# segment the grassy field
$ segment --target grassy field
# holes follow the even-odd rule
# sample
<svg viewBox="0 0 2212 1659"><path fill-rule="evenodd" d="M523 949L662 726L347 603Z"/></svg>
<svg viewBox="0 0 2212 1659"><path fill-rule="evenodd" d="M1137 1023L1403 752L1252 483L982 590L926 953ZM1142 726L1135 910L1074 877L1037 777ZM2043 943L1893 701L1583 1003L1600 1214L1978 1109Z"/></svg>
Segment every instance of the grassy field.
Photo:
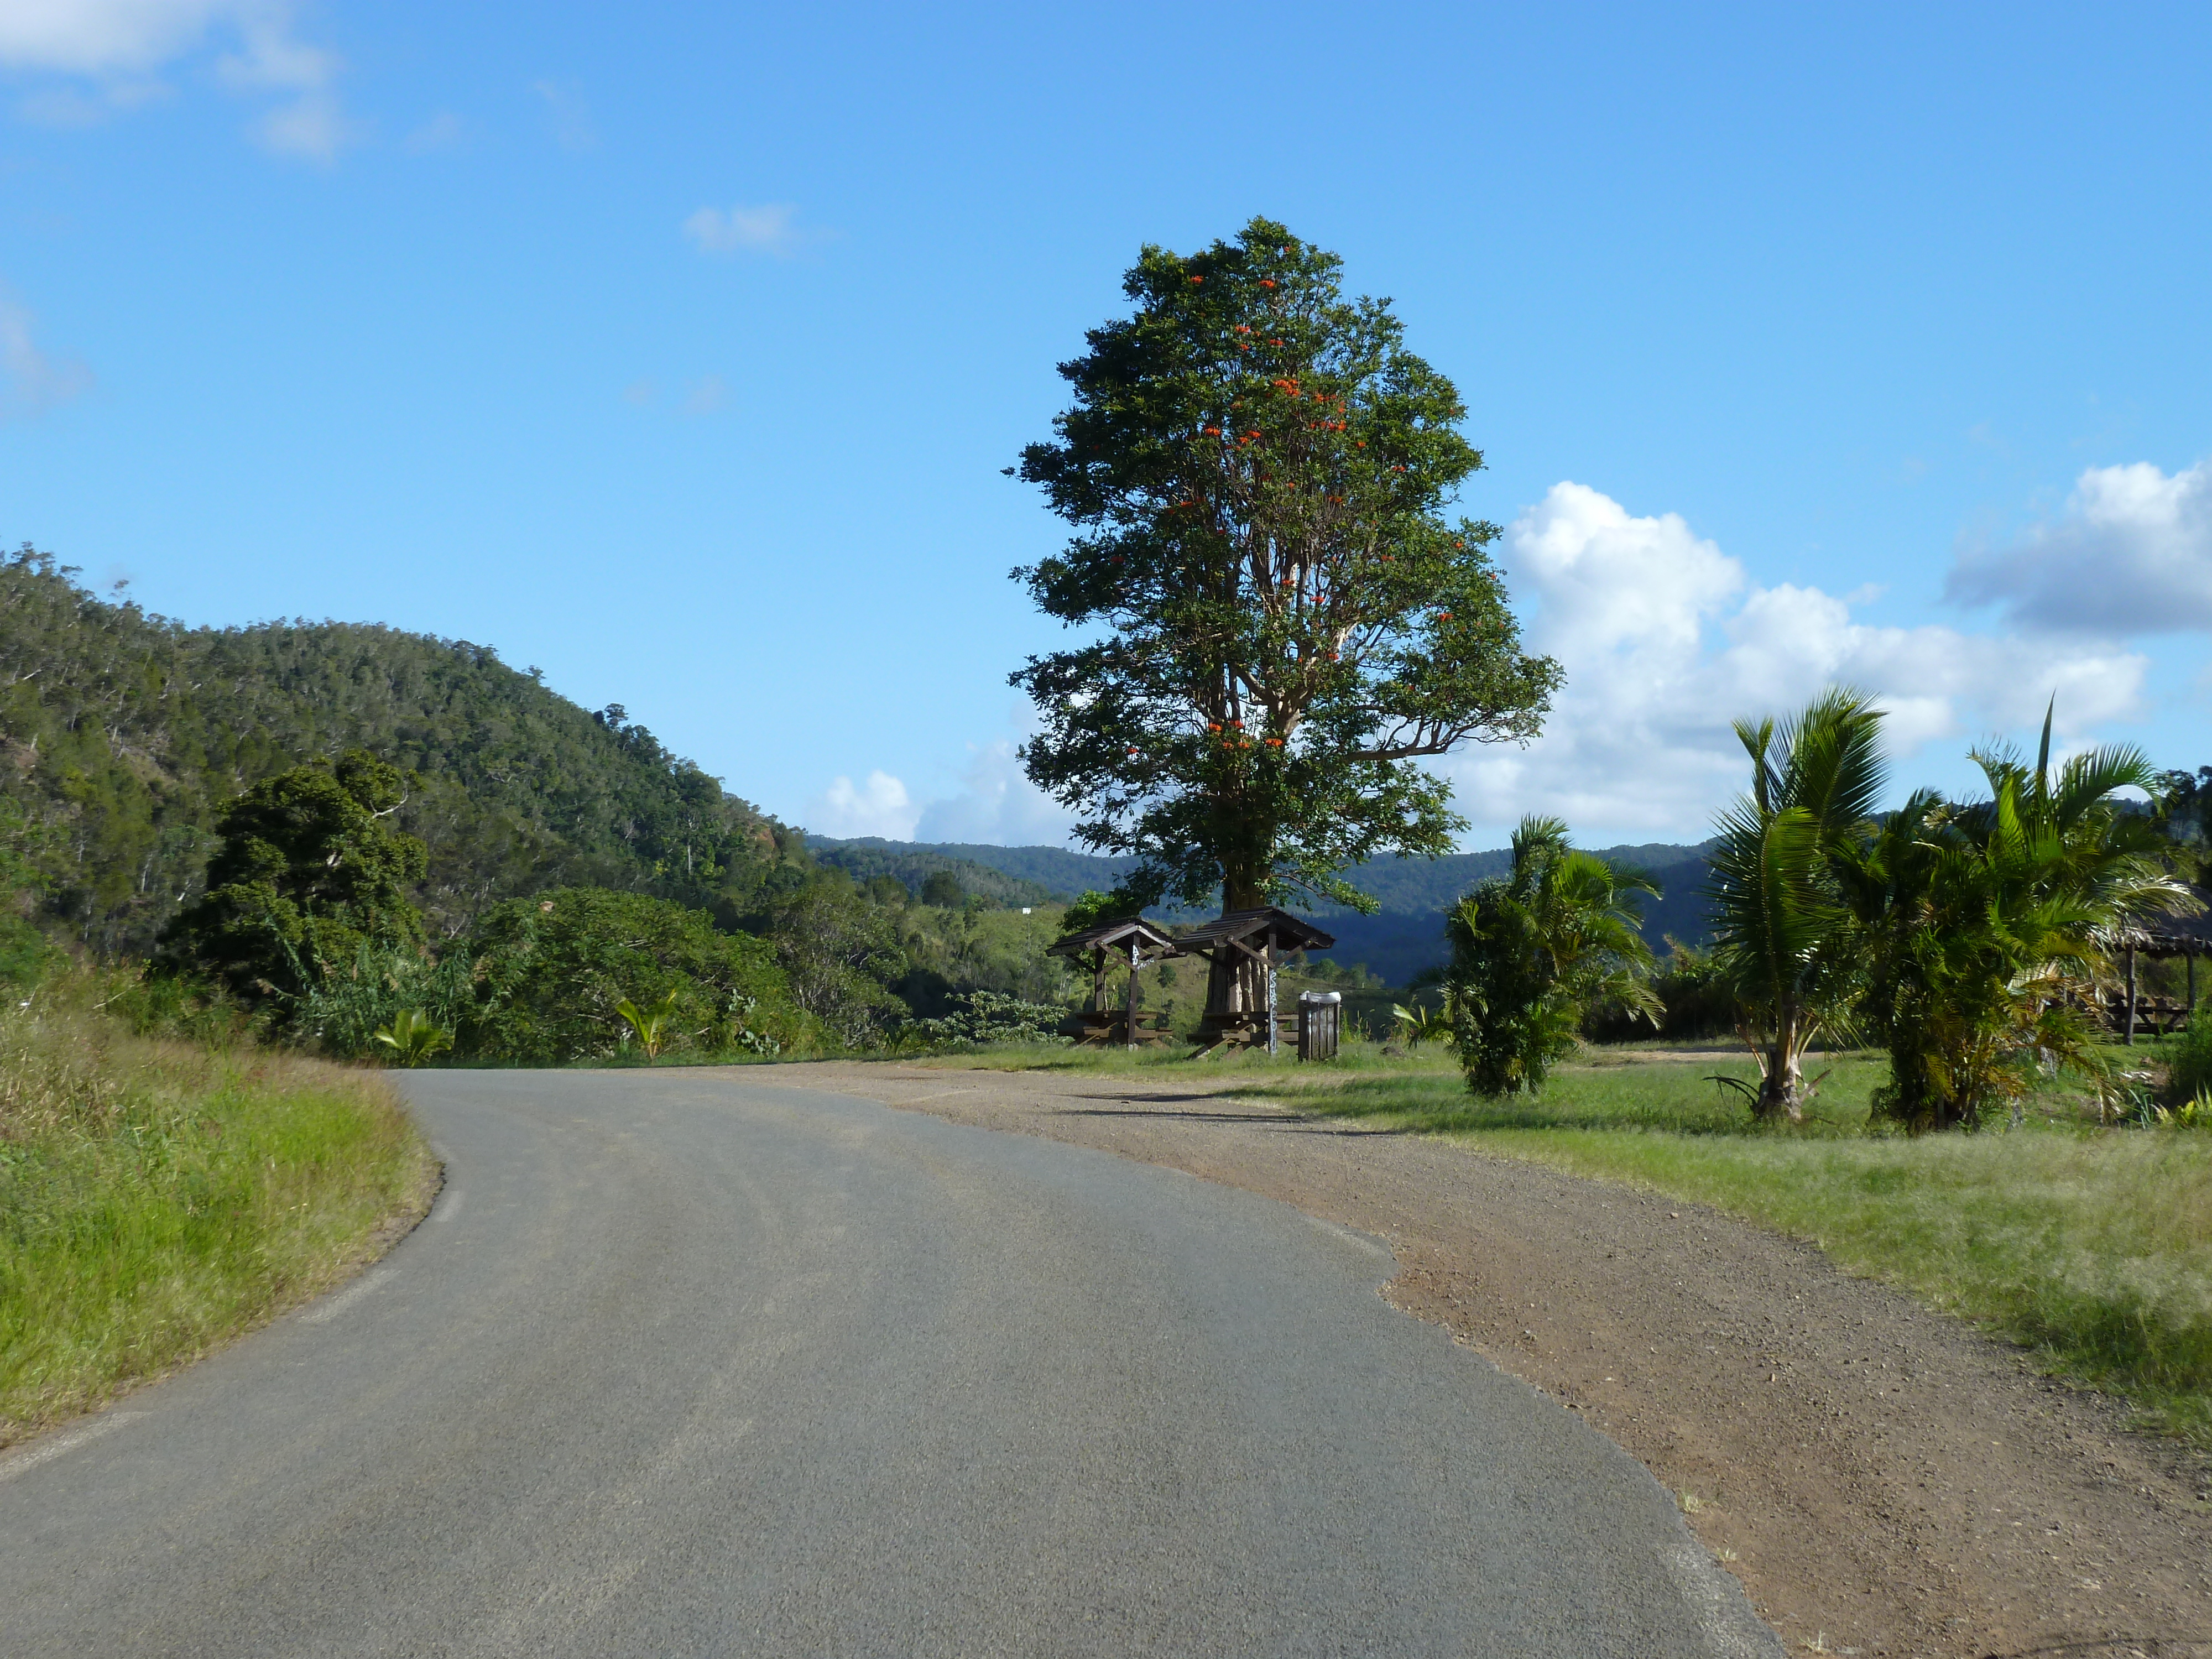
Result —
<svg viewBox="0 0 2212 1659"><path fill-rule="evenodd" d="M0 1446L96 1404L120 1387L186 1361L337 1281L375 1249L379 1237L420 1216L434 1189L435 1167L389 1087L375 1074L244 1048L228 1051L137 1038L94 1006L100 984L82 975L65 978L0 1013Z"/></svg>
<svg viewBox="0 0 2212 1659"><path fill-rule="evenodd" d="M1971 1133L1910 1139L1869 1129L1869 1097L1887 1071L1881 1055L1816 1056L1808 1073L1827 1075L1803 1126L1768 1129L1753 1125L1740 1097L1708 1079L1755 1075L1740 1050L1720 1043L1697 1055L1635 1047L1601 1050L1560 1070L1540 1097L1486 1103L1471 1098L1447 1054L1431 1048L1400 1060L1352 1044L1341 1064L1310 1067L1263 1058L1191 1062L1176 1054L1075 1054L1065 1050L1001 1050L952 1063L1219 1077L1237 1088L1312 1111L1456 1140L1474 1150L1656 1190L1812 1240L1847 1270L1879 1279L2032 1347L2051 1370L2129 1397L2154 1424L2212 1447L2212 1131L2099 1127L2079 1096L2057 1091L2033 1100L2021 1123ZM2153 1062L2164 1045L2144 1044L2134 1054Z"/></svg>

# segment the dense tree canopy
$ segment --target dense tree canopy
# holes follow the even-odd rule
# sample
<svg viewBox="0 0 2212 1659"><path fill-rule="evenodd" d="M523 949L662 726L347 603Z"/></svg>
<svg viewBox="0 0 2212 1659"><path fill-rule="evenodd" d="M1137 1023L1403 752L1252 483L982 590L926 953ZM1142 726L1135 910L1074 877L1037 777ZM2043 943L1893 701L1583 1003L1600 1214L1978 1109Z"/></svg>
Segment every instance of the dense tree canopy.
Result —
<svg viewBox="0 0 2212 1659"><path fill-rule="evenodd" d="M658 1006L672 997L665 1040L676 1049L771 1051L801 1037L805 1025L767 941L719 931L706 914L648 896L598 889L564 890L495 905L484 915L469 945L478 963L477 1011L462 1036L467 1050L526 1064L556 1064L617 1050L625 1029L618 1005Z"/></svg>
<svg viewBox="0 0 2212 1659"><path fill-rule="evenodd" d="M396 769L357 749L332 764L312 762L258 784L235 800L216 826L220 847L208 866L206 890L163 935L164 954L172 963L204 975L248 1002L300 997L337 965L352 962L365 944L391 949L421 945L423 923L407 895L423 873L426 854L422 841L393 829L388 819L404 799L404 781Z"/></svg>
<svg viewBox="0 0 2212 1659"><path fill-rule="evenodd" d="M1338 872L1378 852L1443 854L1461 826L1446 785L1417 764L1464 744L1533 736L1559 676L1555 663L1525 654L1487 549L1496 526L1444 513L1481 458L1457 429L1466 410L1452 382L1407 350L1387 301L1342 296L1339 258L1256 218L1237 238L1187 258L1148 246L1124 282L1134 313L1089 331L1087 353L1060 368L1074 394L1051 440L1028 447L1019 471L1079 532L1061 552L1017 574L1045 612L1103 637L1031 661L1012 677L1036 701L1044 727L1022 750L1030 776L1081 815L1078 836L1091 848L1140 857L1130 892L1202 902L1218 885L1230 908L1303 892L1370 908Z"/></svg>

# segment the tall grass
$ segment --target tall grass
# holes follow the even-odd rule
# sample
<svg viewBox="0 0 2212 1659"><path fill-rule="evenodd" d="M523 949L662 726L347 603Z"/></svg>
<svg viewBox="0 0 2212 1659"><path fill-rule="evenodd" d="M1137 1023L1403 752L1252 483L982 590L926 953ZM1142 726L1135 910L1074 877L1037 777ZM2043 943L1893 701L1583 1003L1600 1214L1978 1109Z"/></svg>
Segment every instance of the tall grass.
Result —
<svg viewBox="0 0 2212 1659"><path fill-rule="evenodd" d="M377 1075L244 1046L225 1048L139 1036L98 1005L100 980L76 973L0 1012L0 1445L99 1402L119 1387L184 1362L335 1282L373 1249L377 1236L420 1214L434 1187L435 1167L389 1087Z"/></svg>
<svg viewBox="0 0 2212 1659"><path fill-rule="evenodd" d="M1867 1131L1867 1096L1886 1069L1878 1057L1841 1058L1802 1128L1757 1128L1735 1096L1705 1080L1707 1073L1748 1073L1738 1061L1566 1067L1534 1099L1491 1103L1472 1099L1455 1078L1432 1073L1349 1077L1326 1087L1295 1077L1255 1081L1261 1091L1308 1109L1457 1139L1477 1149L1687 1199L1813 1241L1847 1270L1888 1283L2036 1349L2051 1369L2131 1398L2154 1423L2212 1447L2212 1132L2097 1127L2079 1097L2056 1093L2035 1101L2019 1127L1911 1138Z"/></svg>

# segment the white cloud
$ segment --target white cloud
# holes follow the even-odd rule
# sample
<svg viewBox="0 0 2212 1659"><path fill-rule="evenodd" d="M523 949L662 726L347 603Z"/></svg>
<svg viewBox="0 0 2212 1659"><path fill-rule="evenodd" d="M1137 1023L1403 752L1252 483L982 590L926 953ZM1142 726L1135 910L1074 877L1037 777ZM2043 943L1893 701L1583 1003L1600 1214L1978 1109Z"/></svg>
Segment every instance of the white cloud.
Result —
<svg viewBox="0 0 2212 1659"><path fill-rule="evenodd" d="M0 385L0 418L11 415L33 416L88 391L94 380L90 371L80 362L51 356L39 347L33 335L33 314L3 290L0 290L0 376L4 376L4 385Z"/></svg>
<svg viewBox="0 0 2212 1659"><path fill-rule="evenodd" d="M1905 760L1930 744L2033 726L2055 690L2060 730L2070 737L2136 711L2148 665L2145 657L2106 645L2069 647L1936 627L1876 627L1851 621L1851 602L1809 586L1753 585L1739 562L1694 534L1679 516L1635 517L1597 490L1563 482L1509 528L1501 556L1534 648L1559 659L1567 679L1540 737L1527 749L1480 749L1445 763L1463 811L1489 829L1509 824L1527 811L1558 812L1586 837L1702 836L1714 811L1743 787L1746 762L1729 727L1734 717L1787 712L1833 683L1856 684L1875 696L1887 710L1891 750Z"/></svg>
<svg viewBox="0 0 2212 1659"><path fill-rule="evenodd" d="M805 827L814 832L838 838L874 836L892 840L910 840L921 811L911 800L903 781L878 769L870 772L864 784L856 787L850 778L841 775L810 805Z"/></svg>
<svg viewBox="0 0 2212 1659"><path fill-rule="evenodd" d="M252 126L257 139L273 152L327 161L354 136L332 87L342 64L335 54L297 39L288 0L0 0L0 65L27 73L70 76L91 85L44 88L33 92L21 106L27 118L51 125L85 125L162 94L160 82L149 78L167 64L198 50L212 34L231 42L215 65L218 79L234 93L288 94L288 101L266 113Z"/></svg>
<svg viewBox="0 0 2212 1659"><path fill-rule="evenodd" d="M724 408L727 401L727 386L722 377L717 374L708 374L692 384L688 390L683 404L683 412L688 416L701 416L714 413Z"/></svg>
<svg viewBox="0 0 2212 1659"><path fill-rule="evenodd" d="M1023 771L1012 740L1001 740L975 748L958 793L930 802L921 815L915 838L927 842L1007 845L1065 845L1074 816L1032 783Z"/></svg>
<svg viewBox="0 0 2212 1659"><path fill-rule="evenodd" d="M19 68L96 76L146 71L198 43L214 21L245 14L264 15L271 9L234 0L8 0L0 6L0 64Z"/></svg>
<svg viewBox="0 0 2212 1659"><path fill-rule="evenodd" d="M265 114L254 124L253 131L258 141L270 152L328 163L356 137L355 126L344 118L336 98L328 93L317 91L304 95Z"/></svg>
<svg viewBox="0 0 2212 1659"><path fill-rule="evenodd" d="M789 204L774 204L754 207L734 206L726 210L709 206L698 209L683 222L683 233L703 251L714 252L757 252L787 258L819 234L802 229L795 225L797 209Z"/></svg>
<svg viewBox="0 0 2212 1659"><path fill-rule="evenodd" d="M2051 631L2106 635L2212 629L2212 460L2170 476L2148 462L2086 470L2060 514L2009 546L1961 550L1947 583L1948 596L1968 604L2000 605L2009 620Z"/></svg>

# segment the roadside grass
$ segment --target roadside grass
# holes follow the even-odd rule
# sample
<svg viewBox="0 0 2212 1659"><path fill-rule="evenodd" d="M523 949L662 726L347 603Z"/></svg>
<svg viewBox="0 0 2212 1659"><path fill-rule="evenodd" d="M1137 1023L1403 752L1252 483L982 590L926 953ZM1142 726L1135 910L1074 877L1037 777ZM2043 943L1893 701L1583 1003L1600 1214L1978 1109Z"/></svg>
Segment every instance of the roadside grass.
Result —
<svg viewBox="0 0 2212 1659"><path fill-rule="evenodd" d="M243 1046L224 1048L137 1036L99 1006L103 977L76 971L48 982L23 1006L0 1011L0 1446L99 1404L121 1388L186 1362L331 1285L426 1209L435 1186L435 1165L388 1085L378 1074Z"/></svg>
<svg viewBox="0 0 2212 1659"><path fill-rule="evenodd" d="M2021 1126L1915 1139L1869 1129L1867 1099L1887 1070L1881 1055L1843 1055L1808 1068L1833 1067L1803 1127L1756 1127L1735 1094L1704 1079L1712 1074L1752 1075L1741 1057L1640 1062L1608 1054L1605 1063L1568 1066L1533 1100L1483 1103L1449 1073L1267 1079L1248 1089L1304 1110L1454 1139L1477 1150L1653 1190L1811 1240L1846 1270L1887 1283L2033 1348L2046 1368L2129 1398L2150 1425L2212 1448L2212 1133L2097 1126L2080 1097L2057 1091L2033 1100Z"/></svg>

